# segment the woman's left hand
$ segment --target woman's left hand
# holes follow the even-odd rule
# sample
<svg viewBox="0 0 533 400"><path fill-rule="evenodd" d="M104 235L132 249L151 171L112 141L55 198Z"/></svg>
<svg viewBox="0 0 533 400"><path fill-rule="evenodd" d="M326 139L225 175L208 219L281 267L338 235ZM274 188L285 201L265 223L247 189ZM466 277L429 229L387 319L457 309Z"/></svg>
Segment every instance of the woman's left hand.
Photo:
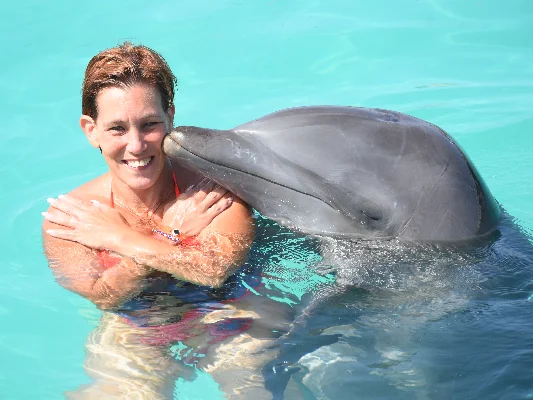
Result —
<svg viewBox="0 0 533 400"><path fill-rule="evenodd" d="M191 187L166 206L163 219L163 224L168 227L179 228L181 234L188 236L194 236L199 234L204 228L208 226L215 217L230 207L233 201L233 197L226 189L212 181L206 178Z"/></svg>
<svg viewBox="0 0 533 400"><path fill-rule="evenodd" d="M47 233L57 238L73 241L94 249L111 249L121 234L127 231L129 227L127 223L117 211L110 207L97 201L86 202L71 196L62 195L55 199L48 199L48 201L55 210L51 212L43 212L42 214L47 220L61 226L57 229L48 229Z"/></svg>

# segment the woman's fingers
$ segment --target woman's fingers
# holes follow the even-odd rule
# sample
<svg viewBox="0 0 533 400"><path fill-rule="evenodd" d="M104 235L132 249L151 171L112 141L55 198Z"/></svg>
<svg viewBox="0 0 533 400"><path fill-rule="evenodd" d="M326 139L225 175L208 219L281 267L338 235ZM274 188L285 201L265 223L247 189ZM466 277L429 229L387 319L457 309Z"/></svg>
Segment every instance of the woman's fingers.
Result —
<svg viewBox="0 0 533 400"><path fill-rule="evenodd" d="M181 233L185 234L187 236L193 236L199 234L202 230L208 226L215 217L231 206L233 202L233 197L225 198L227 197L221 197L206 209L199 210L204 207L198 207L187 213L183 218L179 226L169 225L173 227L179 227Z"/></svg>
<svg viewBox="0 0 533 400"><path fill-rule="evenodd" d="M224 211L230 207L234 200L233 196L229 196L231 197L224 198L220 198L207 209L206 212L209 216L211 219L215 217L219 214Z"/></svg>
<svg viewBox="0 0 533 400"><path fill-rule="evenodd" d="M107 213L107 212L111 212L112 213L116 211L111 207L106 204L100 202L96 200L90 200L90 203L91 201L93 207L94 207L100 211Z"/></svg>
<svg viewBox="0 0 533 400"><path fill-rule="evenodd" d="M59 195L57 199L51 198L47 199L50 205L55 208L62 212L74 217L79 218L87 208L87 205L82 201L71 196L63 195Z"/></svg>
<svg viewBox="0 0 533 400"><path fill-rule="evenodd" d="M103 216L102 212L104 213L112 208L95 200L91 200L91 202L85 202L71 196L61 195L56 199L51 198L47 200L56 211L50 212L43 212L42 215L48 220L56 224L71 228L78 226L80 222L86 223L98 215Z"/></svg>
<svg viewBox="0 0 533 400"><path fill-rule="evenodd" d="M198 202L202 202L208 195L210 193L218 186L215 182L211 181L207 181L200 187L198 187L196 192L193 196L194 200Z"/></svg>
<svg viewBox="0 0 533 400"><path fill-rule="evenodd" d="M200 193L200 190L204 189L204 188L208 183L209 185L210 180L206 178L203 178L202 180L196 183L189 186L183 191L181 193L179 197L182 200L187 200L191 198L194 198L199 201L202 200L205 195L205 192Z"/></svg>
<svg viewBox="0 0 533 400"><path fill-rule="evenodd" d="M225 195L228 191L228 190L223 187L219 185L216 185L205 197L201 202L201 206L206 210L208 209L212 206Z"/></svg>
<svg viewBox="0 0 533 400"><path fill-rule="evenodd" d="M204 210L205 210L212 204L220 198L220 193L224 194L226 191L226 189L222 189L217 183L206 178L204 178L196 184L189 186L180 196L180 200L188 200L192 202L195 206L203 202L209 196L209 197L206 202L206 203L202 205ZM211 192L216 192L210 196Z"/></svg>
<svg viewBox="0 0 533 400"><path fill-rule="evenodd" d="M81 210L86 210L89 206L90 208L90 204L72 196L66 195L58 195L58 200L67 204L71 207Z"/></svg>
<svg viewBox="0 0 533 400"><path fill-rule="evenodd" d="M49 221L58 225L61 225L67 227L72 227L76 224L77 220L77 218L70 215L66 214L63 212L42 212L41 214Z"/></svg>
<svg viewBox="0 0 533 400"><path fill-rule="evenodd" d="M217 203L228 193L227 189L208 179L204 178L197 184L188 189L190 189L191 195L186 199L192 202L191 204L194 208L196 210L201 213L206 212L210 209L210 213L220 213L221 211L216 212L216 210L224 210L231 205L231 201L224 201ZM218 205L213 208L216 203Z"/></svg>
<svg viewBox="0 0 533 400"><path fill-rule="evenodd" d="M202 193L207 194L217 186L216 182L213 181L207 178L203 178L203 179L187 188L186 192L192 192L194 196L195 195L199 193Z"/></svg>
<svg viewBox="0 0 533 400"><path fill-rule="evenodd" d="M77 241L77 236L75 231L74 230L58 229L48 229L46 232L50 235L57 238L72 241Z"/></svg>
<svg viewBox="0 0 533 400"><path fill-rule="evenodd" d="M57 238L77 242L93 249L108 248L116 242L116 236L114 233L118 230L127 229L128 225L117 211L107 205L94 200L88 201L84 201L71 196L58 196L58 199L49 199L52 208L47 212L41 213L47 220L58 225L46 231L48 234Z"/></svg>

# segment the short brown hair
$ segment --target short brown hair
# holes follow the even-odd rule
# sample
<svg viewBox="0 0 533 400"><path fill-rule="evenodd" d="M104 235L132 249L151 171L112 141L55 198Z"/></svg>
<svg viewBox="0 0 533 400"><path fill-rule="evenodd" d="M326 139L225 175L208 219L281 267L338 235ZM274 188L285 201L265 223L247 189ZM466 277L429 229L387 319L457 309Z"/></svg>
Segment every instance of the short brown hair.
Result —
<svg viewBox="0 0 533 400"><path fill-rule="evenodd" d="M126 87L138 83L145 83L155 85L160 93L163 107L165 112L174 104L174 92L177 81L166 61L159 53L143 45L134 45L128 41L118 46L102 51L91 59L86 69L82 87L82 113L96 120L98 112L96 101L97 95L102 89L113 86Z"/></svg>

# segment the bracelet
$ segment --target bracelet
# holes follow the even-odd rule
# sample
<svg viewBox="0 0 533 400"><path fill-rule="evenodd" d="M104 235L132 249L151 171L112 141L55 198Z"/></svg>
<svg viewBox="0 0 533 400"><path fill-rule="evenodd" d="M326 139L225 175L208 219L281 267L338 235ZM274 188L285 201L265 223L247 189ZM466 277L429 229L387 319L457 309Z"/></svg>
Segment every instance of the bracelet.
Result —
<svg viewBox="0 0 533 400"><path fill-rule="evenodd" d="M181 235L178 229L172 229L172 234L153 228L152 231L154 233L162 236L176 243L180 243L182 241L182 237L180 237L184 235Z"/></svg>

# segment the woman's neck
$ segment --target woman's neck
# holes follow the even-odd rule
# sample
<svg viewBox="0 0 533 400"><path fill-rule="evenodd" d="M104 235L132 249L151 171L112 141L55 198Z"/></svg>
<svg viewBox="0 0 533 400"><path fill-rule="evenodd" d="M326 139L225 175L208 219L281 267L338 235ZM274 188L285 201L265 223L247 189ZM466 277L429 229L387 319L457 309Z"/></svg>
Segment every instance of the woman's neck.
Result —
<svg viewBox="0 0 533 400"><path fill-rule="evenodd" d="M120 180L111 178L111 205L125 211L143 220L147 219L152 220L157 217L158 220L162 217L164 206L167 202L175 198L174 183L170 166L166 166L161 173L159 178L150 188L139 190L135 190Z"/></svg>

